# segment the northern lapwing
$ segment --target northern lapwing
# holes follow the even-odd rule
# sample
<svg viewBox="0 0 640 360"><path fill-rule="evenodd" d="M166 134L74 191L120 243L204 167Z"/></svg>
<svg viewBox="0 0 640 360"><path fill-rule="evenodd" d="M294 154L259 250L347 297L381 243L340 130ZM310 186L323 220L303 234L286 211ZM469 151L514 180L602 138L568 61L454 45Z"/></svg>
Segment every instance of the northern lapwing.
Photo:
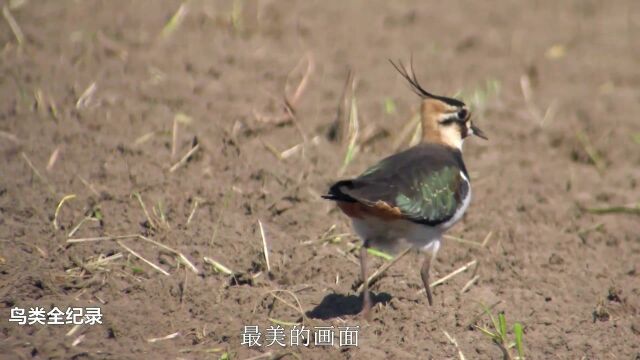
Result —
<svg viewBox="0 0 640 360"><path fill-rule="evenodd" d="M470 112L465 103L459 100L429 93L419 84L411 65L411 75L404 66L389 61L409 83L413 91L422 98L420 113L422 129L422 140L420 144L386 158L369 168L357 178L340 181L332 185L324 198L335 201L340 209L351 218L353 227L363 242L360 252L361 274L364 283L362 315L367 317L372 306L367 283L367 249L371 247L394 251L404 246L411 246L425 253L424 261L420 272L429 304L433 303L432 293L429 284L430 267L440 247L443 233L460 220L469 205L471 197L471 186L468 173L462 158L463 141L472 134L487 140L483 132L473 124Z"/></svg>

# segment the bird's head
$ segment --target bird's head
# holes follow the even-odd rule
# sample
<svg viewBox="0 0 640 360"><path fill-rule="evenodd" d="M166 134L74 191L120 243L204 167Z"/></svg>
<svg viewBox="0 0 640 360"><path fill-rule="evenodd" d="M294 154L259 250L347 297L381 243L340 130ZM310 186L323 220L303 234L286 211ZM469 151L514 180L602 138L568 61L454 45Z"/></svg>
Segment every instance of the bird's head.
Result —
<svg viewBox="0 0 640 360"><path fill-rule="evenodd" d="M464 139L471 135L475 135L483 139L488 139L485 135L478 127L474 125L471 119L471 113L464 102L459 100L442 96L434 95L424 90L418 82L411 66L411 74L410 76L405 67L391 62L398 71L410 84L415 93L419 95L423 100L421 106L421 116L423 137L423 141L436 142L459 149L461 149Z"/></svg>

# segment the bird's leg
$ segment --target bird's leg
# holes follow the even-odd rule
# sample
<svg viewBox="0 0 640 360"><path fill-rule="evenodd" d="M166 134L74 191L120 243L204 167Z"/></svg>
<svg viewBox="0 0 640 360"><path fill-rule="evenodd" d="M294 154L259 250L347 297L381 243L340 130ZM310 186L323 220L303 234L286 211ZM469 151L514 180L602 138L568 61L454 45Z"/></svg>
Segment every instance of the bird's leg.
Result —
<svg viewBox="0 0 640 360"><path fill-rule="evenodd" d="M363 283L363 291L362 289L363 303L361 313L360 313L363 317L368 319L370 310L372 305L371 301L368 287L367 264L367 253L368 243L365 241L360 250L361 274L362 279Z"/></svg>
<svg viewBox="0 0 640 360"><path fill-rule="evenodd" d="M439 243L430 249L430 253L426 251L423 264L420 272L421 276L428 300L430 306L434 305L433 304L433 298L431 290L429 283L429 273L431 265L436 256L437 251L439 247Z"/></svg>

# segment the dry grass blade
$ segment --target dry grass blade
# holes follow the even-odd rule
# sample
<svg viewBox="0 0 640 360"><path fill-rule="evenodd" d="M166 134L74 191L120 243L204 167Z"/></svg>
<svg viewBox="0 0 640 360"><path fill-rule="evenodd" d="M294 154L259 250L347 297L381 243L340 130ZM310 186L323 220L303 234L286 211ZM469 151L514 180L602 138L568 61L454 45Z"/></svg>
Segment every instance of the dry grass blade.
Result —
<svg viewBox="0 0 640 360"><path fill-rule="evenodd" d="M66 243L82 243L89 242L102 241L115 240L126 239L135 238L141 236L138 234L129 234L127 235L109 236L95 237L83 238L71 239L67 239Z"/></svg>
<svg viewBox="0 0 640 360"><path fill-rule="evenodd" d="M490 232L488 233L483 241L481 246L484 248L486 247L493 234L492 231L488 231Z"/></svg>
<svg viewBox="0 0 640 360"><path fill-rule="evenodd" d="M85 338L85 334L83 334L79 336L72 342L71 346L74 347L80 344Z"/></svg>
<svg viewBox="0 0 640 360"><path fill-rule="evenodd" d="M267 267L267 271L271 271L270 265L268 248L264 228L262 222L258 219L258 223L262 240L263 248L263 253L265 258L265 262Z"/></svg>
<svg viewBox="0 0 640 360"><path fill-rule="evenodd" d="M25 40L24 34L21 29L17 22L13 16L8 6L5 4L3 7L3 15L5 19L9 25L14 35L19 46L21 46L24 44Z"/></svg>
<svg viewBox="0 0 640 360"><path fill-rule="evenodd" d="M46 106L45 96L43 92L40 88L37 88L34 92L35 105L36 109L42 113L45 109L46 111L47 104Z"/></svg>
<svg viewBox="0 0 640 360"><path fill-rule="evenodd" d="M96 82L92 82L87 88L78 99L76 103L76 109L82 109L88 107L91 101L93 96L97 90L97 86Z"/></svg>
<svg viewBox="0 0 640 360"><path fill-rule="evenodd" d="M265 148L266 149L274 155L279 161L283 160L281 153L278 149L277 149L271 144L263 140L261 140L261 142Z"/></svg>
<svg viewBox="0 0 640 360"><path fill-rule="evenodd" d="M465 271L476 264L477 264L477 260L472 260L466 264L456 270L436 281L430 284L430 287L434 287L439 285L443 283L457 275Z"/></svg>
<svg viewBox="0 0 640 360"><path fill-rule="evenodd" d="M557 113L558 109L559 108L557 99L553 99L547 108L543 117L541 121L541 125L544 125L552 121Z"/></svg>
<svg viewBox="0 0 640 360"><path fill-rule="evenodd" d="M167 217L161 201L158 201L156 205L152 207L152 210L153 214L158 221L165 229L170 230L171 228Z"/></svg>
<svg viewBox="0 0 640 360"><path fill-rule="evenodd" d="M460 291L460 295L464 293L479 280L480 276L478 275L476 275L471 279L464 285Z"/></svg>
<svg viewBox="0 0 640 360"><path fill-rule="evenodd" d="M217 261L216 261L211 258L205 256L203 259L204 261L205 262L211 265L218 271L224 273L228 275L232 275L232 276L236 273L224 265L223 265Z"/></svg>
<svg viewBox="0 0 640 360"><path fill-rule="evenodd" d="M51 116L54 120L59 120L60 118L57 106L53 98L49 98L49 104L48 109Z"/></svg>
<svg viewBox="0 0 640 360"><path fill-rule="evenodd" d="M595 214L609 214L620 213L640 215L640 203L636 203L638 204L633 204L620 206L602 207L597 207L585 208L586 211Z"/></svg>
<svg viewBox="0 0 640 360"><path fill-rule="evenodd" d="M139 146L145 143L155 136L155 132L149 132L147 133L142 135L135 140L134 141L133 146Z"/></svg>
<svg viewBox="0 0 640 360"><path fill-rule="evenodd" d="M192 262L188 260L186 256L182 253L168 246L157 241L142 235L138 235L138 238L148 242L157 246L165 250L178 256L182 263L186 266L193 272L196 274L200 274L198 270Z"/></svg>
<svg viewBox="0 0 640 360"><path fill-rule="evenodd" d="M307 52L307 69L296 89L296 90L292 96L288 95L288 85L291 74L297 70L302 65L302 59L288 75L285 84L283 99L283 114L272 116L263 116L254 109L253 112L255 119L260 122L279 125L291 123L293 122L302 139L303 143L307 143L307 137L299 122L297 120L295 114L295 108L306 88L311 74L315 66L312 54Z"/></svg>
<svg viewBox="0 0 640 360"><path fill-rule="evenodd" d="M443 330L442 330L445 336L446 336L450 343L454 345L458 352L459 359L462 360L467 360L459 347L459 346L455 338L452 337L447 331Z"/></svg>
<svg viewBox="0 0 640 360"><path fill-rule="evenodd" d="M128 52L125 46L106 36L102 31L97 31L97 39L100 44L109 52L117 55L121 60L125 61L128 57Z"/></svg>
<svg viewBox="0 0 640 360"><path fill-rule="evenodd" d="M468 240L458 237L450 235L444 235L443 237L449 240L452 240L458 242L462 244L468 245L476 247L482 247L482 244L475 241L472 241Z"/></svg>
<svg viewBox="0 0 640 360"><path fill-rule="evenodd" d="M411 251L411 247L409 247L396 256L392 261L386 263L375 271L367 280L368 286L370 286L376 282L389 268L395 264L407 254ZM357 292L361 292L364 286L364 282L358 287Z"/></svg>
<svg viewBox="0 0 640 360"><path fill-rule="evenodd" d="M71 256L72 261L76 266L65 270L66 275L72 278L84 278L89 274L93 275L99 272L108 272L110 271L105 265L108 263L101 262L99 261L105 257L102 253L97 260L87 261L82 260ZM121 255L117 258L123 258L122 253L117 253Z"/></svg>
<svg viewBox="0 0 640 360"><path fill-rule="evenodd" d="M86 263L76 262L78 266L73 268L68 269L65 271L67 274L71 274L79 272L87 271L92 273L99 270L105 270L104 266L113 261L123 258L123 253L117 253L110 256L106 256L103 254L97 257L97 259L85 262Z"/></svg>
<svg viewBox="0 0 640 360"><path fill-rule="evenodd" d="M492 236L492 231L489 231L489 232L481 243L474 241L467 240L462 238L450 235L445 235L443 236L444 238L458 242L462 244L468 245L476 247L485 248L487 245Z"/></svg>
<svg viewBox="0 0 640 360"><path fill-rule="evenodd" d="M472 260L466 264L450 273L447 275L433 282L429 285L432 288L442 284L447 281L465 271L476 264L477 264L477 260ZM425 291L424 287L416 293L419 294Z"/></svg>
<svg viewBox="0 0 640 360"><path fill-rule="evenodd" d="M38 111L42 116L48 114L55 120L59 120L58 112L57 107L53 98L45 96L44 92L38 87L35 91L34 89L35 106Z"/></svg>
<svg viewBox="0 0 640 360"><path fill-rule="evenodd" d="M247 360L252 360L269 359L273 359L271 358L275 355L270 351L248 358L244 359Z"/></svg>
<svg viewBox="0 0 640 360"><path fill-rule="evenodd" d="M539 110L535 104L533 98L533 90L531 84L531 80L529 76L525 74L521 76L520 81L521 88L523 96L528 110L532 117L537 121L539 125L543 125L543 118Z"/></svg>
<svg viewBox="0 0 640 360"><path fill-rule="evenodd" d="M77 175L78 179L92 192L95 196L100 197L100 195L93 185L81 176L79 175Z"/></svg>
<svg viewBox="0 0 640 360"><path fill-rule="evenodd" d="M265 296L270 295L284 304L290 308L298 312L304 323L307 318L302 307L300 302L297 296L292 292L288 290L282 289L277 289L273 290L269 290L259 298L255 306L254 305L253 313L255 313L257 309L259 303ZM278 293L285 293L291 296L295 300L296 306L278 296Z"/></svg>
<svg viewBox="0 0 640 360"><path fill-rule="evenodd" d="M585 152L589 157L592 162L600 174L604 173L606 166L604 161L598 152L592 144L587 134L582 131L577 133L577 137L583 148Z"/></svg>
<svg viewBox="0 0 640 360"><path fill-rule="evenodd" d="M177 337L180 336L180 332L176 332L171 334L170 334L163 337L153 338L147 339L147 342L152 343L154 343L160 341L172 339Z"/></svg>
<svg viewBox="0 0 640 360"><path fill-rule="evenodd" d="M58 204L54 213L53 225L55 230L59 230L58 218L60 210L63 204L67 201L75 198L77 196L74 194L70 194L63 197Z"/></svg>
<svg viewBox="0 0 640 360"><path fill-rule="evenodd" d="M306 89L308 84L309 79L315 68L315 62L312 55L309 51L306 55L307 64L307 68L296 89L292 96L287 96L288 91L288 83L292 73L294 72L302 65L303 59L301 59L296 67L291 71L287 77L287 81L285 84L285 96L287 104L292 108L296 108L295 107Z"/></svg>
<svg viewBox="0 0 640 360"><path fill-rule="evenodd" d="M279 158L282 159L286 159L292 156L297 153L302 149L303 149L304 143L300 143L295 145L290 148L283 151L279 154ZM314 138L315 139L318 137Z"/></svg>
<svg viewBox="0 0 640 360"><path fill-rule="evenodd" d="M217 234L222 223L223 218L229 204L229 201L232 195L233 195L233 191L229 190L224 195L222 203L222 208L219 213L218 218L214 226L213 232L209 242L209 246L212 247L217 236Z"/></svg>
<svg viewBox="0 0 640 360"><path fill-rule="evenodd" d="M157 229L158 227L156 223L149 213L143 200L142 199L141 194L137 192L134 192L133 195L138 201L148 222L150 227Z"/></svg>
<svg viewBox="0 0 640 360"><path fill-rule="evenodd" d="M348 138L348 142L344 160L343 159L343 164L339 172L340 177L345 173L346 169L353 159L359 150L358 141L360 126L358 115L358 110L357 101L355 95L351 98L351 110L349 116Z"/></svg>
<svg viewBox="0 0 640 360"><path fill-rule="evenodd" d="M183 2L178 9L166 24L162 30L161 35L164 39L165 38L169 37L182 23L188 11L186 2Z"/></svg>
<svg viewBox="0 0 640 360"><path fill-rule="evenodd" d="M185 226L186 227L188 227L194 217L199 205L199 203L198 199L195 199L194 201L194 205L190 214L187 219Z"/></svg>
<svg viewBox="0 0 640 360"><path fill-rule="evenodd" d="M282 320L269 317L268 320L273 323L277 325L286 326L290 327L302 325L301 324L300 322L290 322Z"/></svg>
<svg viewBox="0 0 640 360"><path fill-rule="evenodd" d="M263 123L278 125L290 124L293 120L288 111L285 110L282 114L269 116L261 113L254 109L253 108L252 113L256 121ZM284 106L287 107L286 103Z"/></svg>
<svg viewBox="0 0 640 360"><path fill-rule="evenodd" d="M123 248L139 259L147 264L159 272L167 276L171 275L166 271L157 265L143 257L132 249L127 246L120 241L121 240L116 240L117 243Z"/></svg>
<svg viewBox="0 0 640 360"><path fill-rule="evenodd" d="M169 172L172 173L185 164L194 153L200 148L200 144L197 144L191 148L188 153L183 156L179 161L170 168Z"/></svg>
<svg viewBox="0 0 640 360"><path fill-rule="evenodd" d="M166 245L148 237L138 234L130 234L126 235L97 237L87 238L67 239L67 243L79 243L100 241L115 240L119 244L124 247L119 240L128 239L134 239L136 238L145 241L163 249L168 252L172 253L178 256L179 260L194 273L199 274L199 270L195 266L184 254Z"/></svg>
<svg viewBox="0 0 640 360"><path fill-rule="evenodd" d="M5 131L0 130L0 137L2 137L9 140L16 144L20 144L20 140L15 135Z"/></svg>
<svg viewBox="0 0 640 360"><path fill-rule="evenodd" d="M31 169L36 176L43 184L47 185L48 191L54 195L56 194L56 193L55 189L38 170L33 164L29 158L26 154L26 153L22 152L21 155L24 160Z"/></svg>
<svg viewBox="0 0 640 360"><path fill-rule="evenodd" d="M192 118L184 113L177 113L174 117L173 121L172 134L171 159L175 158L177 151L177 145L179 134L179 124L187 125L192 122Z"/></svg>
<svg viewBox="0 0 640 360"><path fill-rule="evenodd" d="M172 137L171 154L171 158L174 159L176 155L177 151L177 145L179 130L178 122L176 118L174 117L173 125L172 130Z"/></svg>
<svg viewBox="0 0 640 360"><path fill-rule="evenodd" d="M335 119L329 134L329 139L343 144L347 138L347 134L346 133L347 129L346 125L348 120L347 115L350 108L350 103L352 96L352 91L354 88L353 84L355 80L353 72L349 70L343 87L338 106Z"/></svg>
<svg viewBox="0 0 640 360"><path fill-rule="evenodd" d="M50 156L49 160L46 167L46 169L49 173L53 168L53 167L57 161L60 151L60 146L56 147Z"/></svg>
<svg viewBox="0 0 640 360"><path fill-rule="evenodd" d="M81 325L80 324L76 324L64 335L68 337L70 336L73 336L81 327Z"/></svg>

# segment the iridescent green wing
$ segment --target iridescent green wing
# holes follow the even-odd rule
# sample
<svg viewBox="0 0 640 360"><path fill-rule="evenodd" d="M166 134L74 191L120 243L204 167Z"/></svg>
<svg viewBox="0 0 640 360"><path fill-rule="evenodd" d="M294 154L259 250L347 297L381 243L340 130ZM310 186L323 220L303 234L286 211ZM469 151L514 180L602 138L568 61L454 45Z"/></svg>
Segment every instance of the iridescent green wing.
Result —
<svg viewBox="0 0 640 360"><path fill-rule="evenodd" d="M361 203L372 205L379 201L383 201L393 207L397 207L406 218L416 222L435 225L445 222L452 218L469 191L469 185L462 174L466 172L460 154L450 149L434 145L422 145L385 159L368 169L358 178L344 182L338 187L341 194Z"/></svg>
<svg viewBox="0 0 640 360"><path fill-rule="evenodd" d="M466 183L460 174L460 170L454 167L448 166L432 172L428 173L418 171L400 186L396 187L397 193L394 199L394 203L401 211L406 216L415 221L427 223L437 223L444 222L453 217L457 209L461 204L460 199Z"/></svg>

